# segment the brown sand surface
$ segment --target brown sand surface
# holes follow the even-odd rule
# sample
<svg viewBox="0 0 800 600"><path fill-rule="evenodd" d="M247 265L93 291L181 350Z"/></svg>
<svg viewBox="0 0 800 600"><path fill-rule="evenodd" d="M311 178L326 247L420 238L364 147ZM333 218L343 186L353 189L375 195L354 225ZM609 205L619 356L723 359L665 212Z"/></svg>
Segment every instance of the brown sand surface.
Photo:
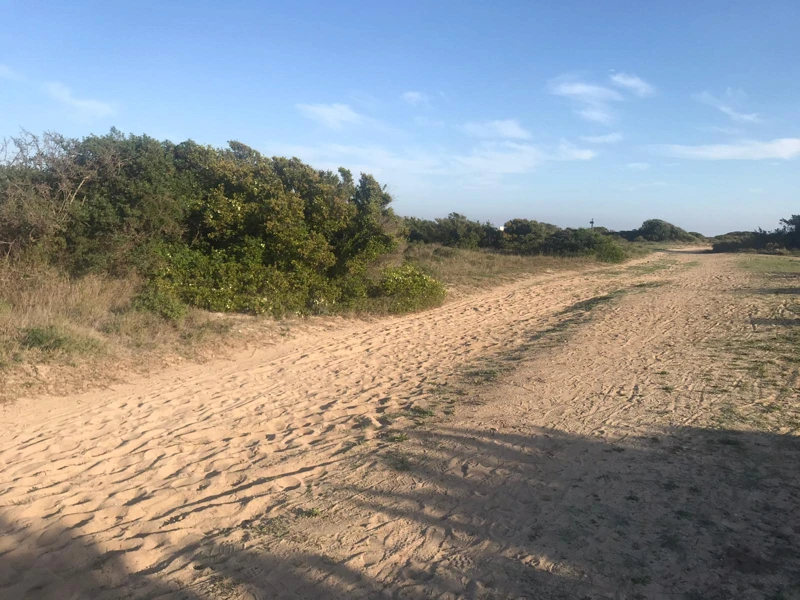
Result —
<svg viewBox="0 0 800 600"><path fill-rule="evenodd" d="M762 293L763 280L736 267L737 257L689 252L660 253L627 265L535 276L456 300L429 312L369 322L347 321L339 328L309 328L296 339L230 360L175 367L150 378L75 397L26 399L0 407L0 598L471 598L800 598L800 447L796 415L798 370L771 384L737 363L745 358L727 351L761 335L794 297ZM759 421L743 417L765 406L782 406Z"/></svg>

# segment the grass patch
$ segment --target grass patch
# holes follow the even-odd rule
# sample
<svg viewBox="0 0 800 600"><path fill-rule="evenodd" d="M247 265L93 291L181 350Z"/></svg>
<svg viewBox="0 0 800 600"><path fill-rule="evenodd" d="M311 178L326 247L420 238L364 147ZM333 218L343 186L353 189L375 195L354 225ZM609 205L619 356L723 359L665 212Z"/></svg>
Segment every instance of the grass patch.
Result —
<svg viewBox="0 0 800 600"><path fill-rule="evenodd" d="M750 272L765 274L795 274L800 273L800 258L764 255L746 257L737 262L739 267Z"/></svg>
<svg viewBox="0 0 800 600"><path fill-rule="evenodd" d="M405 454L397 452L389 452L384 457L389 467L397 471L406 472L412 470L414 465L411 459Z"/></svg>
<svg viewBox="0 0 800 600"><path fill-rule="evenodd" d="M129 371L140 371L157 365L167 356L195 358L218 350L235 336L234 325L246 322L254 325L257 319L237 315L221 316L194 309L169 317L168 306L158 313L141 309L142 281L135 277L119 278L94 275L71 279L54 268L32 264L15 264L0 260L0 400L10 399L22 393L68 393L84 389L93 382L107 381ZM46 378L26 366L48 363L49 373Z"/></svg>
<svg viewBox="0 0 800 600"><path fill-rule="evenodd" d="M71 332L63 328L51 325L43 327L30 327L22 329L19 344L24 350L38 350L43 356L50 357L57 354L89 354L101 350L101 344L97 340Z"/></svg>
<svg viewBox="0 0 800 600"><path fill-rule="evenodd" d="M598 266L598 262L592 258L569 258L545 256L526 256L506 254L485 250L471 250L446 247L433 244L411 244L405 252L405 259L458 293L467 293L477 288L485 288L532 274L542 274L559 271L576 271Z"/></svg>

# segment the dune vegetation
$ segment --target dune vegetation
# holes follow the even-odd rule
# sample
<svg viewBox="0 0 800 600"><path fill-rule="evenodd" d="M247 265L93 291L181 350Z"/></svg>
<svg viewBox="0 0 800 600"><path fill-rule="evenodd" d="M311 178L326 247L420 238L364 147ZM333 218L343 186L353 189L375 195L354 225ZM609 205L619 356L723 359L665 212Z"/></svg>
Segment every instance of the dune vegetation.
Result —
<svg viewBox="0 0 800 600"><path fill-rule="evenodd" d="M107 134L74 139L51 133L38 136L25 132L4 142L0 163L0 368L94 356L142 355L143 349L195 354L202 339L217 339L236 322L220 316L223 312L281 317L402 313L440 305L447 293L550 269L575 269L598 263L618 263L647 252L645 242L699 242L702 237L655 218L633 231L612 232L604 228L567 228L518 217L499 227L454 213L434 221L396 215L387 188L370 175L318 170L295 158L267 157L238 141L220 149L187 141L177 144L143 135L125 135L113 129Z"/></svg>

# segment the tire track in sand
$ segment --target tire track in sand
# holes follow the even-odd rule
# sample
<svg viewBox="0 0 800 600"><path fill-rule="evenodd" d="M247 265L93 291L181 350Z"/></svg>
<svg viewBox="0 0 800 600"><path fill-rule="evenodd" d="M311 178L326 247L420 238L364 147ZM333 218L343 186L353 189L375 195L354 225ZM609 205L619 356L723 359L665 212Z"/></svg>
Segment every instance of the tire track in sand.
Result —
<svg viewBox="0 0 800 600"><path fill-rule="evenodd" d="M340 330L312 332L286 344L238 360L183 367L134 384L71 398L25 400L0 408L3 435L0 444L0 534L0 596L69 598L69 590L84 590L87 570L99 575L97 588L126 589L103 565L120 560L128 572L142 576L173 575L187 569L207 532L232 527L265 514L279 514L286 493L355 467L341 455L354 438L354 428L423 400L433 385L445 383L459 367L478 357L516 348L532 333L557 322L559 313L572 304L637 283L661 279L676 267L646 276L634 270L610 278L603 273L609 269L528 278L419 314L367 323L349 323ZM103 561L82 549L81 543L90 544L104 552ZM662 259L657 255L638 262L646 265ZM67 548L71 560L62 560Z"/></svg>

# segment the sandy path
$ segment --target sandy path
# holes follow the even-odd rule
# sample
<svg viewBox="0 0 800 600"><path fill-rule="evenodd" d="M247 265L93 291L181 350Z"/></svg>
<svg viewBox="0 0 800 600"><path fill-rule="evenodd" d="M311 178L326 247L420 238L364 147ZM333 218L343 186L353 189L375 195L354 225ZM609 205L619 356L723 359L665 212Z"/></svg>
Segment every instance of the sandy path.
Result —
<svg viewBox="0 0 800 600"><path fill-rule="evenodd" d="M602 462L609 480L652 481L653 470L662 468L650 446L640 447L660 427L684 428L684 435L713 412L715 363L705 341L728 330L746 334L748 303L728 291L747 284L724 256L670 255L667 269L662 255L622 268L530 278L417 315L311 332L293 341L238 360L181 368L139 383L79 397L25 401L2 409L0 451L0 596L9 598L154 597L382 597L532 597L529 585L547 585L547 596L618 592L623 571L627 593L668 594L667 570L680 572L672 555L646 568L628 564L642 548L661 539L656 525L631 516L632 501L612 495L619 485L607 484L596 506L626 505L625 510L607 508L603 532L592 544L580 543L600 522L584 496L573 498ZM569 306L624 288L633 291L561 346L550 346L484 391L482 404L461 403L452 417L389 441L381 435L409 423L409 407L426 407L465 365L511 352L570 318ZM675 585L717 585L720 575L714 572L710 580L674 575ZM655 524L664 498L648 499ZM618 547L634 527L638 546ZM772 496L783 509L798 508L780 494ZM673 283L664 287L634 287L667 279ZM710 463L683 465L694 474Z"/></svg>

